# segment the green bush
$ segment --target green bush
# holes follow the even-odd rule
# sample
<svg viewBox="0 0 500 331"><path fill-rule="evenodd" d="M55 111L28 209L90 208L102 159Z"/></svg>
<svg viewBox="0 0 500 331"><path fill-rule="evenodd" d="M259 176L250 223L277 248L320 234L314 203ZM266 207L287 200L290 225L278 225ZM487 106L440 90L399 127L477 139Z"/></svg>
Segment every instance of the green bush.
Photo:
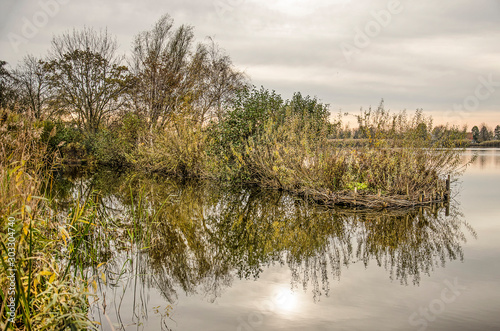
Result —
<svg viewBox="0 0 500 331"><path fill-rule="evenodd" d="M88 135L85 140L85 147L94 158L97 164L118 168L131 166L135 161L138 146L140 141L144 135L146 125L138 116L132 113L127 113L120 121L112 124L107 128L102 128L96 133Z"/></svg>
<svg viewBox="0 0 500 331"><path fill-rule="evenodd" d="M108 129L101 129L100 131L87 137L86 143L86 147L95 158L97 164L118 168L128 165L127 158L127 153L130 151L126 148L129 147L127 143L120 139L117 133Z"/></svg>
<svg viewBox="0 0 500 331"><path fill-rule="evenodd" d="M316 98L304 97L299 93L295 93L292 99L284 101L275 91L270 91L263 88L262 89L243 90L237 96L231 108L226 110L221 120L209 126L210 140L209 147L207 151L211 161L212 172L216 172L223 177L241 180L251 180L252 175L263 176L252 172L256 169L245 169L241 159L262 147L255 147L255 143L263 145L280 143L274 139L280 139L284 134L289 139L296 140L296 135L309 141L317 140L319 135L326 137L330 124L328 120L329 112L327 107L319 102ZM285 128L290 125L294 126L291 132ZM272 158L266 161L273 162Z"/></svg>

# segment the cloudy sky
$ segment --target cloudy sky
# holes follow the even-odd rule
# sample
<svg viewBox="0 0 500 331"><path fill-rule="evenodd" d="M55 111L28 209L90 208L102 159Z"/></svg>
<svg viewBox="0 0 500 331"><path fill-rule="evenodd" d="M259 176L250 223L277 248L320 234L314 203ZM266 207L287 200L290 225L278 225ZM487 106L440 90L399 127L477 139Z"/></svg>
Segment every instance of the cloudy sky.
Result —
<svg viewBox="0 0 500 331"><path fill-rule="evenodd" d="M329 104L332 112L346 112L357 114L361 107L377 106L382 97L388 109L413 111L419 107L434 117L436 123L477 124L484 122L493 127L500 123L500 0L294 0L265 1L261 0L109 0L105 1L91 0L0 0L0 59L7 60L12 67L27 54L43 56L49 48L52 36L76 27L90 26L105 29L117 36L121 52L128 53L134 35L150 28L163 13L170 14L177 25L186 24L193 25L199 40L211 35L230 55L235 65L246 72L254 85L273 89L288 99L295 90L314 96Z"/></svg>

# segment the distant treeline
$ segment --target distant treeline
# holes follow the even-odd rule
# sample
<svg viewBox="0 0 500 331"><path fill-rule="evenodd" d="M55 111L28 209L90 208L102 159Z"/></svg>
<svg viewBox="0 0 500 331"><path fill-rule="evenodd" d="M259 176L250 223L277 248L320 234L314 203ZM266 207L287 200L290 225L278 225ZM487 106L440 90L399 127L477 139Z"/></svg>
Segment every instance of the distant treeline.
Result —
<svg viewBox="0 0 500 331"><path fill-rule="evenodd" d="M419 129L423 135L429 135L434 140L440 140L444 139L454 140L456 144L463 146L480 144L484 146L496 146L497 142L489 143L485 142L500 141L500 125L497 125L494 130L491 129L484 123L480 125L480 129L475 125L470 132L466 125L461 128L454 126L450 126L440 125L432 128L428 128L423 123ZM344 127L346 128L340 128L336 134L335 139L343 139L348 142L350 140L361 140L366 139L366 135L365 131L362 127L354 128ZM358 145L363 143L357 142Z"/></svg>

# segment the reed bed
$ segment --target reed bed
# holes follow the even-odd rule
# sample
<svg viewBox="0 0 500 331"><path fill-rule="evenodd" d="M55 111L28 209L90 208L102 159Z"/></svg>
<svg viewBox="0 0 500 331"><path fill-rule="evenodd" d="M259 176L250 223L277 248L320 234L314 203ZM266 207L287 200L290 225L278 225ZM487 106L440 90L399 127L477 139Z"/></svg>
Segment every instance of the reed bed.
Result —
<svg viewBox="0 0 500 331"><path fill-rule="evenodd" d="M290 101L283 101L276 95L264 90L246 93L235 107L229 108L223 118L206 126L191 121L186 117L174 117L165 130L156 133L139 145L133 163L140 171L157 173L184 178L207 178L231 185L251 185L282 190L328 205L342 205L375 208L395 207L403 208L440 202L450 198L448 178L457 179L465 169L461 156L464 149L455 148L455 142L446 138L434 139L431 135L433 119L423 116L419 110L411 116L404 112L394 113L385 110L382 103L377 109L364 110L358 117L361 139L344 140L335 138L335 130L342 126L342 122L330 123L326 109L314 99L299 96Z"/></svg>
<svg viewBox="0 0 500 331"><path fill-rule="evenodd" d="M430 204L446 200L450 197L448 178L457 178L465 168L461 162L462 149L455 149L448 141L434 141L421 129L431 127L431 119L424 117L419 111L413 116L408 116L404 113L392 114L381 107L377 109L366 111L359 116L360 126L365 134L364 146L353 147L351 142L345 145L329 140L326 126L318 130L303 121L301 116L289 114L285 125L278 125L270 119L259 135L249 138L239 148L231 147L235 164L235 177L239 177L245 183L282 190L328 205L343 205L376 208L394 207L399 208Z"/></svg>
<svg viewBox="0 0 500 331"><path fill-rule="evenodd" d="M61 218L48 199L41 196L51 182L43 177L47 173L48 165L47 150L47 145L43 143L41 130L36 123L20 120L11 114L0 126L0 205L1 225L0 230L1 244L0 285L1 315L0 326L1 330L72 330L91 329L95 326L87 317L89 303L87 292L87 280L70 275L69 271L75 256L79 254L81 241L87 234L80 225L85 223L92 224L91 203L75 204L69 216Z"/></svg>

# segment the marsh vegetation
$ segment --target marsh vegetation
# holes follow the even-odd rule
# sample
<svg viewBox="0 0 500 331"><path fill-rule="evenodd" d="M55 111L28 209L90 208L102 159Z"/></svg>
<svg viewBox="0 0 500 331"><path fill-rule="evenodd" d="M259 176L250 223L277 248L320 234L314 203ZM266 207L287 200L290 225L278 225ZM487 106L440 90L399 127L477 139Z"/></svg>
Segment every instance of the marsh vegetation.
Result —
<svg viewBox="0 0 500 331"><path fill-rule="evenodd" d="M452 217L444 217L439 205L449 198L446 176L456 177L464 170L460 149L455 149L455 137L448 134L434 135L432 120L418 111L414 114L388 112L382 103L357 114L358 127L355 138L364 142L353 144L340 117L333 120L327 105L312 97L296 93L289 100L268 89L252 87L247 77L233 66L230 59L213 40L195 44L193 27L183 25L175 29L172 18L165 16L149 30L137 34L129 62L117 53L117 42L107 31L75 30L54 38L49 55L39 59L29 56L14 70L7 70L4 62L0 63L0 201L2 246L1 311L3 329L38 330L83 329L97 326L89 317L93 299L101 285L121 278L127 269L147 283L154 280L167 300L175 296L174 283L189 293L203 283L214 296L235 277L257 278L261 265L277 263L290 265L297 283L314 287L315 296L328 293L327 265L339 278L341 266L356 260L366 264L373 259L388 269L391 276L403 282L416 282L438 264L462 257L460 243L464 241L460 213L452 207ZM57 173L69 164L84 166L90 179L64 187ZM6 318L10 284L14 284L16 321L10 323ZM115 171L106 175L115 181L98 186L92 182L105 166ZM15 259L9 260L9 237L15 241ZM343 209L338 206L363 207L363 212ZM13 283L5 276L13 272ZM124 180L114 179L125 172Z"/></svg>

